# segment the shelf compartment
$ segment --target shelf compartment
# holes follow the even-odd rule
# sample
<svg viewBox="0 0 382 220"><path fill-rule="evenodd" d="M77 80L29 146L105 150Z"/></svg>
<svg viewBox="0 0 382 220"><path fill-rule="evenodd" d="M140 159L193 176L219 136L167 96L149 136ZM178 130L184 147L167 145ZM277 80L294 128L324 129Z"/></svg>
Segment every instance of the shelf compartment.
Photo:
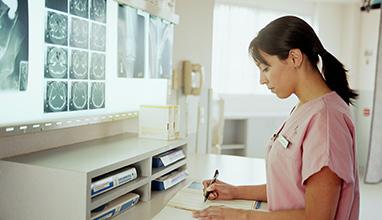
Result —
<svg viewBox="0 0 382 220"><path fill-rule="evenodd" d="M138 178L128 183L115 188L109 191L99 195L91 199L90 208L90 210L92 210L115 199L142 186L146 184L148 184L150 179L147 177L138 177Z"/></svg>
<svg viewBox="0 0 382 220"><path fill-rule="evenodd" d="M157 168L153 168L153 171L151 176L151 180L154 180L161 176L162 176L167 173L171 172L171 171L179 168L185 165L186 165L187 159L188 158L185 158L173 164L166 167Z"/></svg>
<svg viewBox="0 0 382 220"><path fill-rule="evenodd" d="M103 210L92 213L91 214L91 219L94 220L106 219L111 217L112 218L125 212L129 209L133 207L138 203L140 199L140 195L135 193L128 193L124 195L123 195L107 204L103 209Z"/></svg>

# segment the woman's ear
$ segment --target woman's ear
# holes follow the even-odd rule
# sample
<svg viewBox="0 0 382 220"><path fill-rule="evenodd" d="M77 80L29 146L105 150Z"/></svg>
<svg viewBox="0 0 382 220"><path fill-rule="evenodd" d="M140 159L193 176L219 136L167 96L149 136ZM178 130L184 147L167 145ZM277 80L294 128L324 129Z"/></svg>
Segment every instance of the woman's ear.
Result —
<svg viewBox="0 0 382 220"><path fill-rule="evenodd" d="M289 51L289 55L288 57L294 66L295 68L299 68L302 64L303 60L303 55L300 49L292 49Z"/></svg>

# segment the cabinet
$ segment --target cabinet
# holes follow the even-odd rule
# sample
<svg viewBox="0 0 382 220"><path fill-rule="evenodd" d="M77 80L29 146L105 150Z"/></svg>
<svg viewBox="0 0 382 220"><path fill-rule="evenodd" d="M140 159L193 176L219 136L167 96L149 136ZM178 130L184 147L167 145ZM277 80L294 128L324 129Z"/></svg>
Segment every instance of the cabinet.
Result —
<svg viewBox="0 0 382 220"><path fill-rule="evenodd" d="M185 170L187 158L178 161L166 167L152 169L152 157L163 152L176 148L180 148L187 153L187 144L185 140L165 141L139 138L125 134L96 140L80 143L49 150L8 158L0 160L0 219L14 220L25 219L53 219L58 220L63 219L89 220L91 215L91 210L112 201L129 192L134 192L140 195L140 201L137 206L143 201L148 201L154 198L151 193L151 181L174 170ZM132 181L92 198L90 190L91 179L127 166L134 166L138 172L138 178Z"/></svg>

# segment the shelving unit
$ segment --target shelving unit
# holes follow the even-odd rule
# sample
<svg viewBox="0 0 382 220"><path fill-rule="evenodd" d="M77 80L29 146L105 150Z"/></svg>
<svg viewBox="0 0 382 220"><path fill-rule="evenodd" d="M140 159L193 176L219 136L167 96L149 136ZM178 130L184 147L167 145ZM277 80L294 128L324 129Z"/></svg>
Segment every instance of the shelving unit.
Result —
<svg viewBox="0 0 382 220"><path fill-rule="evenodd" d="M246 151L246 147L247 125L247 119L239 118L225 118L224 125L223 144L222 142L221 149L221 154L226 154L233 155L244 156Z"/></svg>
<svg viewBox="0 0 382 220"><path fill-rule="evenodd" d="M20 219L53 219L57 220L64 219L89 220L91 215L91 210L110 202L129 192L134 192L140 194L140 201L148 201L153 199L151 192L151 181L176 169L182 170L186 169L187 159L183 159L163 168L152 169L152 157L159 154L175 148L180 148L187 153L187 144L185 140L165 141L139 138L128 135L119 135L117 136L75 144L58 148L4 159L0 161L0 207L1 219L13 220ZM134 166L138 172L138 178L123 185L117 187L95 197L91 198L90 188L93 178L127 166ZM162 193L156 191L154 195ZM17 209L18 211L11 211Z"/></svg>

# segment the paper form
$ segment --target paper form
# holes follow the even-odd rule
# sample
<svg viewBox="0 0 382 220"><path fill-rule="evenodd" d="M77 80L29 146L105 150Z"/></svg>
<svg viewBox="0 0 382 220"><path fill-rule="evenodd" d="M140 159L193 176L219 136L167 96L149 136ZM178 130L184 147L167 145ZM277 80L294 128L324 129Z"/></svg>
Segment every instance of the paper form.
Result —
<svg viewBox="0 0 382 220"><path fill-rule="evenodd" d="M243 200L208 200L204 203L203 189L203 185L197 182L193 182L188 185L177 193L169 202L167 206L171 207L190 211L201 210L206 208L210 206L220 206L222 205L227 207L240 209L253 210L257 208L260 209L266 208L262 202L260 205L255 201Z"/></svg>

